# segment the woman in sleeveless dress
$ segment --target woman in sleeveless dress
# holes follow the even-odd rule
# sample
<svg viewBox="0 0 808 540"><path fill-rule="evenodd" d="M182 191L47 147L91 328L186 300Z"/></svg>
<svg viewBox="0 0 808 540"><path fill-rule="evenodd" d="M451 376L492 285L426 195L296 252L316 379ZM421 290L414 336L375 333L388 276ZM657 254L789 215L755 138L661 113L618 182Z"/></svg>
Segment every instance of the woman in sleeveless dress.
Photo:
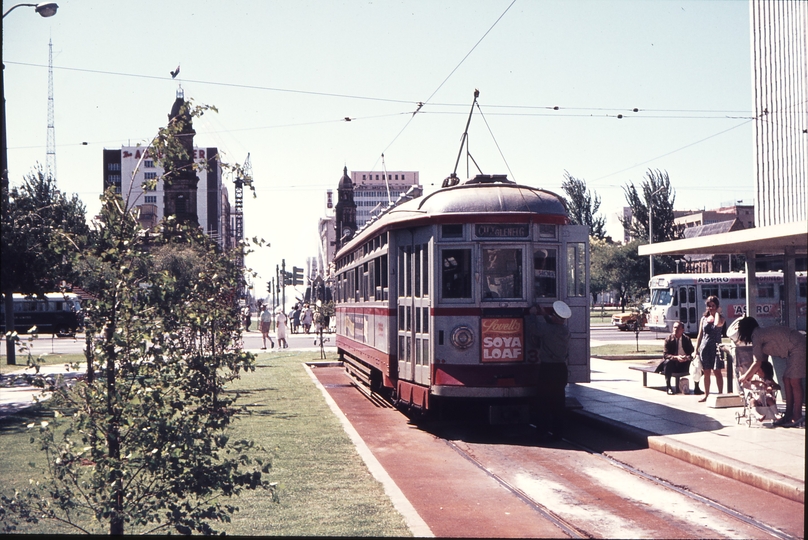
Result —
<svg viewBox="0 0 808 540"><path fill-rule="evenodd" d="M711 373L715 374L716 381L719 394L723 392L723 377L720 369L716 369L716 363L718 355L717 345L721 344L723 328L726 320L720 312L720 304L717 296L709 296L706 301L706 310L700 321L696 349L701 359L704 376L704 396L698 402L705 402L710 392L711 384L710 377Z"/></svg>

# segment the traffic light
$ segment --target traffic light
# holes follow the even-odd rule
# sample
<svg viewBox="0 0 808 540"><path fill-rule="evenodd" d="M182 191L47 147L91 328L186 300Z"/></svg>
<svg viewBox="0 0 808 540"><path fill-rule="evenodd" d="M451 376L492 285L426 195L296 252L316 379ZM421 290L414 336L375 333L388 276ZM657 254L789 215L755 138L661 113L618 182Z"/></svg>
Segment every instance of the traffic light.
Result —
<svg viewBox="0 0 808 540"><path fill-rule="evenodd" d="M271 294L272 294L273 290L273 284L271 280L267 282L267 292Z"/></svg>
<svg viewBox="0 0 808 540"><path fill-rule="evenodd" d="M303 268L293 267L292 282L293 285L304 285L303 272Z"/></svg>
<svg viewBox="0 0 808 540"><path fill-rule="evenodd" d="M289 285L293 285L292 277L292 273L284 271L282 271L283 284L284 286Z"/></svg>

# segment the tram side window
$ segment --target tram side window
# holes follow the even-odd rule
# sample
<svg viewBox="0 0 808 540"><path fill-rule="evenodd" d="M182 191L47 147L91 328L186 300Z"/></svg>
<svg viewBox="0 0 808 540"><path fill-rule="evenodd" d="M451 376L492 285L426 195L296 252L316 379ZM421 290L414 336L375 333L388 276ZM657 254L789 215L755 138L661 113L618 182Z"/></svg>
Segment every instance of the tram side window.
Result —
<svg viewBox="0 0 808 540"><path fill-rule="evenodd" d="M569 243L567 246L567 266L568 270L567 289L567 296L572 297L576 296L580 297L585 296L586 282L585 243Z"/></svg>
<svg viewBox="0 0 808 540"><path fill-rule="evenodd" d="M389 296L388 268L388 255L382 255L381 260L381 285L383 297L379 300L388 300ZM382 237L386 239L386 236Z"/></svg>
<svg viewBox="0 0 808 540"><path fill-rule="evenodd" d="M515 248L497 248L493 249L483 249L484 273L484 284L483 299L522 298L522 250Z"/></svg>
<svg viewBox="0 0 808 540"><path fill-rule="evenodd" d="M446 249L442 251L442 279L441 290L443 299L470 299L472 287L471 254L471 249Z"/></svg>
<svg viewBox="0 0 808 540"><path fill-rule="evenodd" d="M555 249L537 249L534 253L534 296L537 298L553 298L557 297L557 261Z"/></svg>
<svg viewBox="0 0 808 540"><path fill-rule="evenodd" d="M430 272L429 261L429 245L424 243L423 248L423 289L423 297L429 297L429 276Z"/></svg>
<svg viewBox="0 0 808 540"><path fill-rule="evenodd" d="M441 239L463 239L463 224L446 224L441 226Z"/></svg>
<svg viewBox="0 0 808 540"><path fill-rule="evenodd" d="M414 297L421 297L421 264L422 246L418 245L420 246L416 246L414 256Z"/></svg>

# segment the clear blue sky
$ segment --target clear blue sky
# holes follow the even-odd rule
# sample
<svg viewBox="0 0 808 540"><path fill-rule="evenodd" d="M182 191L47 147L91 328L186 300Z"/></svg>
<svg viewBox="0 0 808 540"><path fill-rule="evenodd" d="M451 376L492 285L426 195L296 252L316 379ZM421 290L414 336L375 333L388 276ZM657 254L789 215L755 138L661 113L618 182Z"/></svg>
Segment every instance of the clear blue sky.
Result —
<svg viewBox="0 0 808 540"><path fill-rule="evenodd" d="M325 189L335 189L343 170L381 170L381 153L388 170L417 170L428 192L452 172L475 87L485 119L475 114L470 127L470 152L486 174L505 173L519 182L559 192L565 169L603 198L602 212L610 219L625 203L622 186L640 182L648 168L666 170L676 191L676 209L713 208L726 201L753 198L753 136L748 2L740 0L617 1L605 0L502 0L311 1L59 0L58 15L44 20L28 8L18 8L2 21L10 178L14 184L46 157L49 38L53 45L57 180L62 191L79 193L91 214L97 212L102 180L102 149L147 142L166 121L179 83L188 98L220 109L195 122L198 146L218 146L229 162L242 162L250 152L258 198L245 197L245 234L264 238L272 245L248 256L247 264L257 270L256 293L259 297L283 257L288 265L302 266L306 257L316 255L316 220L325 214ZM417 102L427 102L414 118ZM464 160L457 175L467 176ZM181 64L178 80L169 76ZM3 2L4 11L17 2Z"/></svg>

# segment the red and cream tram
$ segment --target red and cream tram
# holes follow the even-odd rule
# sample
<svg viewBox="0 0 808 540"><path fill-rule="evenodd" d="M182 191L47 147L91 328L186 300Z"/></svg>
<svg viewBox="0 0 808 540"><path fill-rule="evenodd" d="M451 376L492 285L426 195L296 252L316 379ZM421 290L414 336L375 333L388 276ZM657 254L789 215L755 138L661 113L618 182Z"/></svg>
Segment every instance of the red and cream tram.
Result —
<svg viewBox="0 0 808 540"><path fill-rule="evenodd" d="M564 300L573 312L567 323L570 331L569 382L589 382L588 227L570 225L564 201L554 193L515 183L502 176L481 176L395 206L356 234L336 255L335 299L337 306L337 349L349 373L378 393L384 394L398 404L426 412L445 402L477 403L486 407L491 423L525 421L537 412L538 353L526 343L524 320L532 306L548 314L555 300Z"/></svg>

